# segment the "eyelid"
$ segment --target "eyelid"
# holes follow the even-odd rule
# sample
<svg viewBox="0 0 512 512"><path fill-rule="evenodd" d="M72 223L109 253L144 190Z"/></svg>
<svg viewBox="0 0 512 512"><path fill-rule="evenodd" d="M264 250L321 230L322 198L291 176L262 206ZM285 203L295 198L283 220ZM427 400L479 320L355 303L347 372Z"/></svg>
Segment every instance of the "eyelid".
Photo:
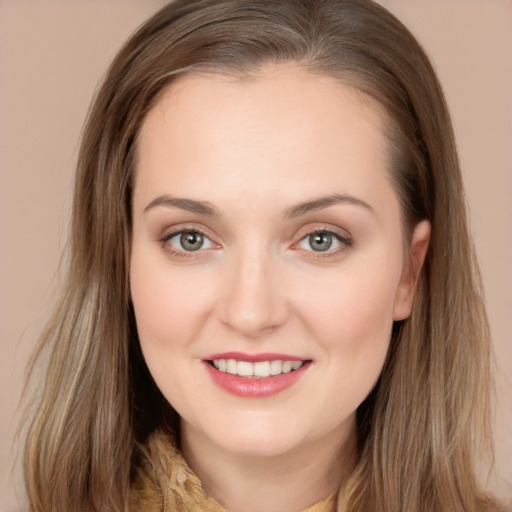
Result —
<svg viewBox="0 0 512 512"><path fill-rule="evenodd" d="M166 242L170 244L174 248L178 250L184 250L184 252L198 252L202 250L208 249L212 247L213 243L208 236L196 230L183 230L172 234L166 238ZM175 239L181 239L182 234L192 234L190 233L198 234L202 237L203 245L206 241L210 244L206 247L202 247L196 251L187 251L186 249L182 249L171 242Z"/></svg>
<svg viewBox="0 0 512 512"><path fill-rule="evenodd" d="M349 249L353 244L352 236L346 230L328 225L321 224L309 229L306 227L300 230L299 240L292 245L293 250L303 250L309 257L317 259L323 259L339 255ZM315 234L326 234L334 237L339 242L339 246L333 249L329 249L325 251L317 251L300 248L299 245L309 237Z"/></svg>
<svg viewBox="0 0 512 512"><path fill-rule="evenodd" d="M351 234L346 230L339 227L328 224L317 224L313 227L305 226L298 231L295 238L299 238L291 247L292 250L300 250L308 254L308 257L319 259L325 259L330 257L339 255L349 249L353 244L353 240ZM221 245L214 240L215 237L209 234L209 230L193 224L182 224L165 229L162 235L158 237L157 241L161 243L162 247L168 252L179 257L198 257L213 250L221 248ZM172 246L169 242L172 238L189 232L202 234L201 235L210 242L211 246L193 251L189 251ZM307 237L318 233L333 236L339 243L338 247L324 251L317 251L300 248L299 244L303 242Z"/></svg>
<svg viewBox="0 0 512 512"><path fill-rule="evenodd" d="M213 240L214 237L208 233L209 230L189 224L174 226L163 231L163 234L159 236L157 240L167 252L174 256L189 258L190 257L198 257L210 251L210 250L220 248L220 244L219 244ZM182 235L184 233L197 233L210 242L210 246L205 248L201 248L195 251L188 251L177 247L170 244L169 241L175 237Z"/></svg>
<svg viewBox="0 0 512 512"><path fill-rule="evenodd" d="M330 234L334 236L338 239L346 243L351 244L353 243L352 235L348 230L335 225L329 223L325 223L321 222L317 223L312 222L305 225L298 229L294 237L298 239L302 239L310 235L318 233L325 233Z"/></svg>

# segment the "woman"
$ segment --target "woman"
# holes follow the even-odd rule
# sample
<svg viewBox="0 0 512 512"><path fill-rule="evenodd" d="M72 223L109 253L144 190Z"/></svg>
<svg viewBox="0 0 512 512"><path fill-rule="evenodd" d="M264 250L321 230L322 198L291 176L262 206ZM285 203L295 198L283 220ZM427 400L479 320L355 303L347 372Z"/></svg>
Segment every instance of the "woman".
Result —
<svg viewBox="0 0 512 512"><path fill-rule="evenodd" d="M49 356L46 377L26 443L25 474L32 510L305 510L499 510L477 483L474 457L488 442L489 335L467 223L452 129L440 86L424 53L409 32L383 8L369 1L201 1L174 1L154 16L130 39L114 61L91 110L83 138L76 181L69 276L59 306L40 344Z"/></svg>

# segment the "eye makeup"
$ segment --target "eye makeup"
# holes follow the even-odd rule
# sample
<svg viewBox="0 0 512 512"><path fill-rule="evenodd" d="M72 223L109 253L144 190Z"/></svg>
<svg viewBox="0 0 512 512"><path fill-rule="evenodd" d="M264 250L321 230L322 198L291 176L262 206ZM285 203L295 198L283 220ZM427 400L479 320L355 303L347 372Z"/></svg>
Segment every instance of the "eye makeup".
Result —
<svg viewBox="0 0 512 512"><path fill-rule="evenodd" d="M344 230L338 229L324 225L318 225L313 228L304 228L300 230L299 239L290 246L291 251L301 252L305 257L317 260L324 260L342 255L353 245L352 237ZM219 250L223 247L213 240L213 236L207 234L205 229L191 225L185 226L181 225L166 231L157 239L162 248L173 257L180 258L201 258L215 250Z"/></svg>

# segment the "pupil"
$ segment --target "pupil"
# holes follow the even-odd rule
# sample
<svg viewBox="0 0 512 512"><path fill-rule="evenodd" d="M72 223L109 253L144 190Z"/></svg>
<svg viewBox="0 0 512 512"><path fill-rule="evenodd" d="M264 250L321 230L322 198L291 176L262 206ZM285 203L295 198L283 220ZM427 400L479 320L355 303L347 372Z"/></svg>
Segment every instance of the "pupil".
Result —
<svg viewBox="0 0 512 512"><path fill-rule="evenodd" d="M326 251L331 247L332 243L332 236L327 234L315 234L310 236L310 244L314 251Z"/></svg>
<svg viewBox="0 0 512 512"><path fill-rule="evenodd" d="M199 233L190 232L188 233L182 233L180 241L182 246L185 250L192 251L196 251L200 249L203 243L203 236Z"/></svg>

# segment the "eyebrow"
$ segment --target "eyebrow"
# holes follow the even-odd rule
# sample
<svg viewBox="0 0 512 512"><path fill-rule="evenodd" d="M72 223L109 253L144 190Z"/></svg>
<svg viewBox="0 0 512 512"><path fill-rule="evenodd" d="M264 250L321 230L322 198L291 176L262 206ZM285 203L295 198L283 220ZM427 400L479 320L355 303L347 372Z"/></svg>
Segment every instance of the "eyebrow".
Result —
<svg viewBox="0 0 512 512"><path fill-rule="evenodd" d="M321 197L297 204L286 210L284 214L284 218L294 218L329 207L336 204L345 203L363 207L373 213L375 213L373 208L369 204L362 200L352 196L343 194L333 194ZM145 207L144 212L149 210L158 206L173 207L208 216L219 216L219 212L211 203L204 201L199 201L187 198L177 198L165 195L156 198Z"/></svg>
<svg viewBox="0 0 512 512"><path fill-rule="evenodd" d="M375 215L374 209L369 204L362 200L352 196L343 194L332 194L327 196L321 197L298 204L286 210L284 217L287 218L293 218L301 216L311 212L317 211L339 203L346 203L363 207Z"/></svg>
<svg viewBox="0 0 512 512"><path fill-rule="evenodd" d="M176 198L166 195L158 197L152 201L145 207L144 212L146 212L154 207L161 206L173 207L196 213L209 216L218 216L218 212L210 203L186 198Z"/></svg>

